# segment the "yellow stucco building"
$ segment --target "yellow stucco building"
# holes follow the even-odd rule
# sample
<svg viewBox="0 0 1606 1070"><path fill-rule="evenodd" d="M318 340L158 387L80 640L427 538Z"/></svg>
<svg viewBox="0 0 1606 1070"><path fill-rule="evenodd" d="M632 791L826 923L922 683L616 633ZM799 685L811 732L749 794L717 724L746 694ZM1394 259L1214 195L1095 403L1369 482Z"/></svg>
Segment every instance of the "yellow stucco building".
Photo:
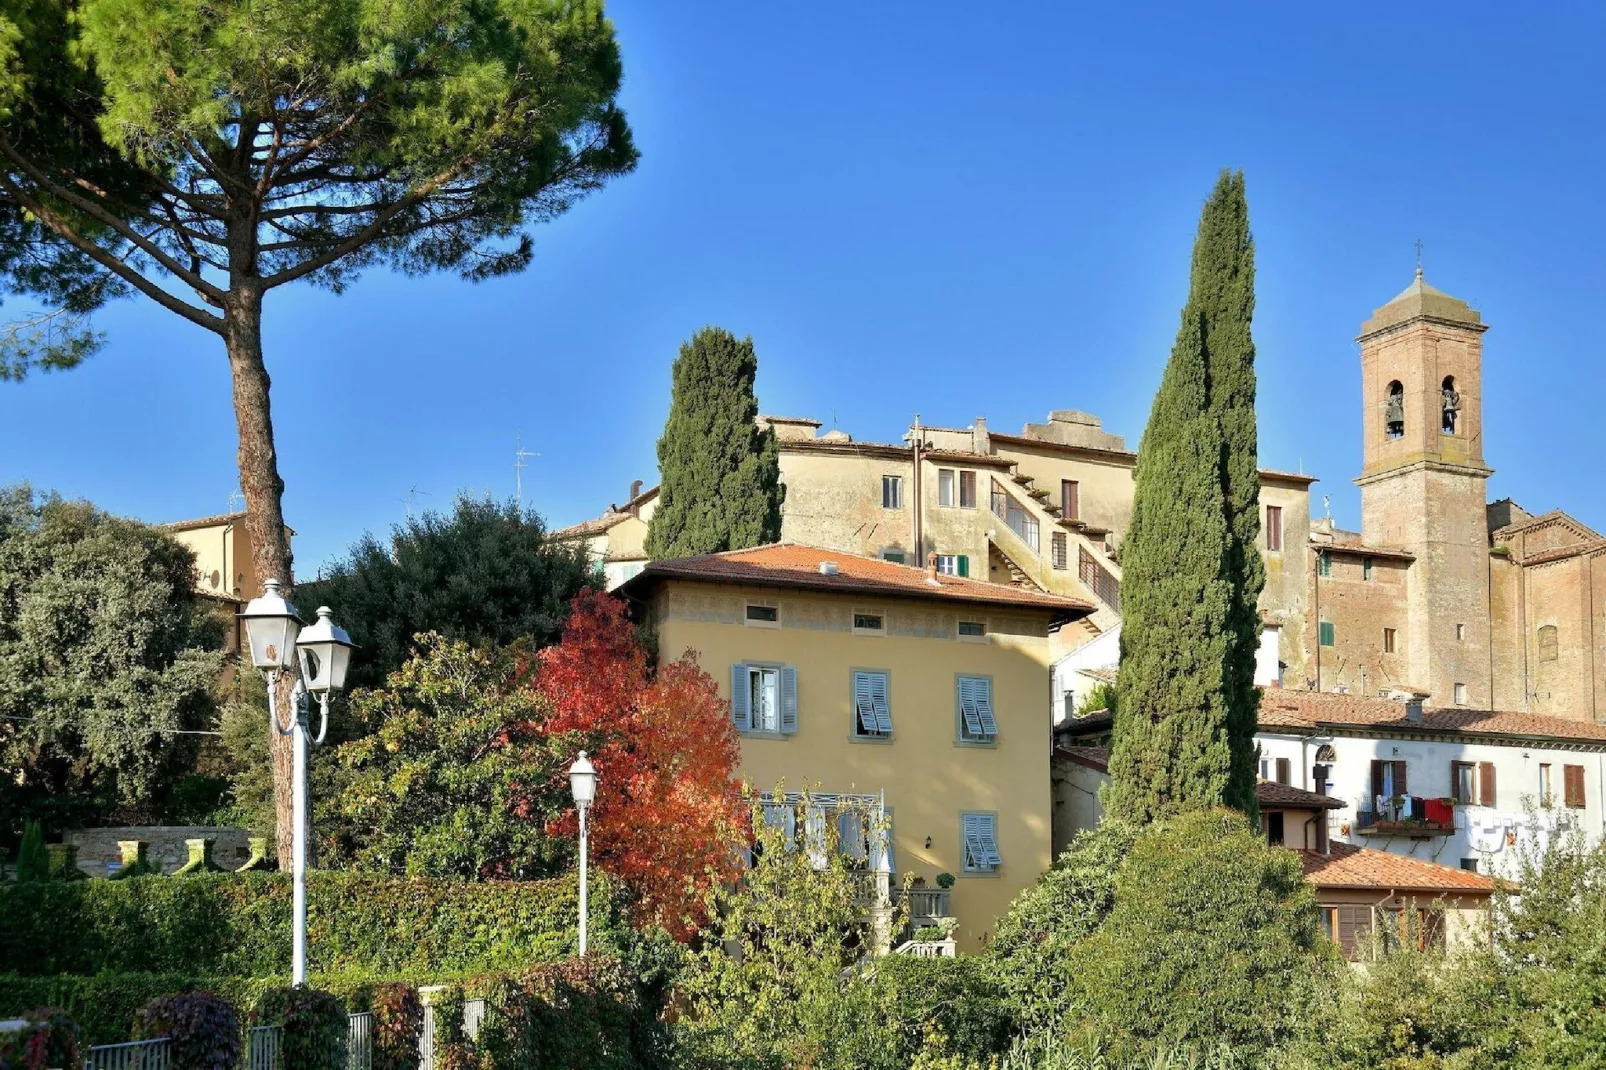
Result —
<svg viewBox="0 0 1606 1070"><path fill-rule="evenodd" d="M1051 632L1094 611L1087 602L832 550L785 543L748 550L651 563L619 589L654 633L664 661L691 650L722 688L741 736L741 776L759 790L800 789L883 800L891 831L893 886L915 876L936 891L938 874L953 874L955 884L939 911L959 919L958 947L979 950L1012 900L1049 866L1051 849L1050 722L1047 703Z"/></svg>

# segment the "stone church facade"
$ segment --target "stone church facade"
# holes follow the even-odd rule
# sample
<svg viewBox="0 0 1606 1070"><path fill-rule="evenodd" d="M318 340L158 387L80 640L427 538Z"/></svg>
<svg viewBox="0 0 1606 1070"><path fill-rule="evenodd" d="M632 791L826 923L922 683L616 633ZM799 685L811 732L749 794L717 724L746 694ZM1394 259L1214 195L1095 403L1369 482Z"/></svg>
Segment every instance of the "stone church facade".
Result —
<svg viewBox="0 0 1606 1070"><path fill-rule="evenodd" d="M1489 503L1482 414L1482 339L1487 326L1469 305L1426 284L1419 272L1413 283L1361 325L1363 409L1360 532L1349 532L1322 521L1312 526L1308 640L1314 655L1306 687L1354 693L1417 692L1432 706L1523 711L1592 722L1606 720L1606 538L1559 510L1533 515L1509 499Z"/></svg>

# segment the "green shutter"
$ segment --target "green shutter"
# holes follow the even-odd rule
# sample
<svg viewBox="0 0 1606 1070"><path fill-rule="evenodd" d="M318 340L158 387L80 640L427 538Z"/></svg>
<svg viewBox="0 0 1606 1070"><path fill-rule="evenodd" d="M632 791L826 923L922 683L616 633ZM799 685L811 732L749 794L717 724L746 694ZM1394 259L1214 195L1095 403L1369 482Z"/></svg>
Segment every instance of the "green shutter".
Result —
<svg viewBox="0 0 1606 1070"><path fill-rule="evenodd" d="M968 577L969 573L968 564L968 555L957 555L957 574L962 577Z"/></svg>
<svg viewBox="0 0 1606 1070"><path fill-rule="evenodd" d="M1322 621L1319 625L1319 641L1321 646L1332 647L1335 645L1335 626L1333 622L1327 621Z"/></svg>

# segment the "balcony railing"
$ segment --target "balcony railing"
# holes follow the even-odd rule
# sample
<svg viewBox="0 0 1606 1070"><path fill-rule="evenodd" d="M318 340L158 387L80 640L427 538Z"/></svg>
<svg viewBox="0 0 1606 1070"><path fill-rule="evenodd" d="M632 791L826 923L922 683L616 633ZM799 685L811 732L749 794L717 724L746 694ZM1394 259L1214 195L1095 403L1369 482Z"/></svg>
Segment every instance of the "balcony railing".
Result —
<svg viewBox="0 0 1606 1070"><path fill-rule="evenodd" d="M1078 546L1079 560L1079 577L1082 583L1101 601L1118 614L1121 609L1121 602L1119 580L1082 546Z"/></svg>
<svg viewBox="0 0 1606 1070"><path fill-rule="evenodd" d="M1357 812L1356 829L1362 835L1444 836L1453 834L1456 830L1454 823L1420 818L1399 818L1386 813L1380 815L1375 810L1362 810Z"/></svg>
<svg viewBox="0 0 1606 1070"><path fill-rule="evenodd" d="M1039 523L1037 519L1029 514L1024 507L998 480L994 479L991 488L991 511L1000 519L1035 553L1040 551Z"/></svg>

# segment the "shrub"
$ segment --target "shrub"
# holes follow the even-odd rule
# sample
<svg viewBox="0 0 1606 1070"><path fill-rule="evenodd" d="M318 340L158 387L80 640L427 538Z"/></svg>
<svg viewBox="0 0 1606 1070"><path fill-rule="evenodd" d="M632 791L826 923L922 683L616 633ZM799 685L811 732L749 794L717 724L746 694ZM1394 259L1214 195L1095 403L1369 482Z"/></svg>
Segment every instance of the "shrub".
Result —
<svg viewBox="0 0 1606 1070"><path fill-rule="evenodd" d="M878 960L875 977L879 1020L888 1024L883 1046L895 1047L898 1066L908 1066L923 1050L927 1056L954 1056L984 1064L1006 1051L1016 1028L1004 990L995 976L996 965L984 957L926 958L898 955Z"/></svg>
<svg viewBox="0 0 1606 1070"><path fill-rule="evenodd" d="M1304 880L1298 856L1267 844L1238 813L1215 810L1189 813L1148 826L1134 841L1116 876L1113 907L1097 931L1071 948L1065 964L1070 1007L1082 1031L1109 1038L1116 1053L1148 1054L1163 1044L1227 1044L1251 1056L1288 1040L1313 1014L1333 975L1335 950L1321 937L1314 891Z"/></svg>
<svg viewBox="0 0 1606 1070"><path fill-rule="evenodd" d="M420 1062L420 1043L423 1027L423 1006L416 988L405 984L390 983L375 986L366 1005L373 1015L373 1051L372 1070L418 1070Z"/></svg>
<svg viewBox="0 0 1606 1070"><path fill-rule="evenodd" d="M0 1033L0 1070L54 1070L58 1068L75 1068L81 1065L77 1027L71 1018L61 1011L46 1008L33 1011L23 1016L26 1024L21 1030Z"/></svg>
<svg viewBox="0 0 1606 1070"><path fill-rule="evenodd" d="M135 1039L169 1037L173 1070L234 1070L240 1055L240 1022L235 1010L229 1002L208 991L163 996L146 1004L135 1017L133 1033Z"/></svg>
<svg viewBox="0 0 1606 1070"><path fill-rule="evenodd" d="M290 973L291 884L287 874L201 874L182 881L148 878L117 882L101 880L0 885L0 974L174 973L202 977L274 977ZM448 880L399 880L362 874L315 871L308 876L309 967L317 973L357 971L371 978L404 978L427 973L472 973L524 968L532 963L558 960L572 953L577 892L573 877L535 882L464 882ZM637 939L600 880L591 895L593 942L600 950L619 950Z"/></svg>
<svg viewBox="0 0 1606 1070"><path fill-rule="evenodd" d="M330 993L310 988L271 988L262 994L252 1015L253 1025L278 1026L282 1028L281 1049L283 1066L300 1070L346 1070L349 1025L347 1012L340 999Z"/></svg>
<svg viewBox="0 0 1606 1070"><path fill-rule="evenodd" d="M25 825L19 848L15 879L19 882L41 882L49 879L49 857L44 845L42 831L39 821L27 821Z"/></svg>
<svg viewBox="0 0 1606 1070"><path fill-rule="evenodd" d="M487 1017L482 1024L476 1048L487 1066L497 1070L528 1067L585 1067L589 1070L647 1070L669 1064L668 1036L654 1006L642 1003L632 975L614 958L590 955L540 967L496 983L487 994Z"/></svg>

